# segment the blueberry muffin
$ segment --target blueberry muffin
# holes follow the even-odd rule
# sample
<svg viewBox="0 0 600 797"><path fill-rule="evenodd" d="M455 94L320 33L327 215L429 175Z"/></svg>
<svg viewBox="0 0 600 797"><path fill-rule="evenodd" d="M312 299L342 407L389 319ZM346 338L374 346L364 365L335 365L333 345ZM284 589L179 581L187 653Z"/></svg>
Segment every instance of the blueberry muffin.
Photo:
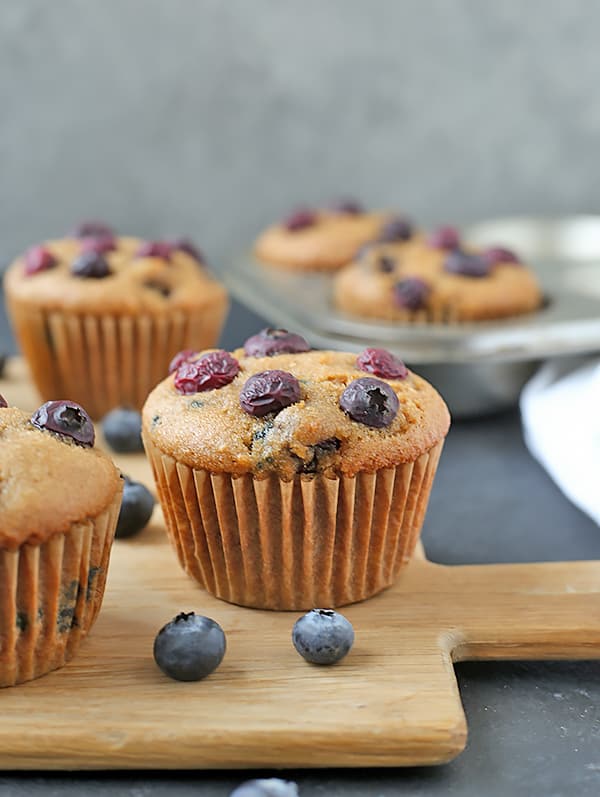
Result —
<svg viewBox="0 0 600 797"><path fill-rule="evenodd" d="M333 271L351 261L360 247L367 242L375 239L386 240L400 240L412 230L408 220L382 212L366 212L356 201L346 200L335 204L331 208L318 210L302 209L295 212L282 222L270 227L260 235L255 244L255 255L262 262L296 271Z"/></svg>
<svg viewBox="0 0 600 797"><path fill-rule="evenodd" d="M85 406L93 418L99 418L115 406L126 405L140 409L149 391L167 372L169 362L175 353L186 347L200 348L216 345L229 303L225 290L206 270L201 255L189 241L148 242L128 237L117 237L105 225L88 223L80 226L71 237L47 242L32 248L12 264L5 277L6 300L14 331L42 398L49 399L66 394Z"/></svg>
<svg viewBox="0 0 600 797"><path fill-rule="evenodd" d="M65 664L74 654L95 620L102 602L110 551L121 502L122 482L119 472L107 456L94 447L94 429L90 419L80 406L72 402L54 401L46 403L31 416L11 406L0 396L0 585L0 686L9 686L36 678Z"/></svg>
<svg viewBox="0 0 600 797"><path fill-rule="evenodd" d="M478 250L462 245L457 231L450 227L442 227L428 236L414 235L402 241L373 243L364 247L355 261L339 272L334 278L333 297L335 306L344 312L361 317L409 323L435 323L446 324L497 319L522 315L540 308L543 298L537 279L513 251L501 246Z"/></svg>
<svg viewBox="0 0 600 797"><path fill-rule="evenodd" d="M408 370L399 359L382 349L366 349L360 355L310 349L305 339L282 330L264 330L235 352L215 351L183 355L172 374L152 391L143 409L143 439L153 470L169 534L185 569L215 596L245 606L281 610L341 605L365 599L390 585L412 554L422 526L434 474L450 420L444 401L428 383Z"/></svg>

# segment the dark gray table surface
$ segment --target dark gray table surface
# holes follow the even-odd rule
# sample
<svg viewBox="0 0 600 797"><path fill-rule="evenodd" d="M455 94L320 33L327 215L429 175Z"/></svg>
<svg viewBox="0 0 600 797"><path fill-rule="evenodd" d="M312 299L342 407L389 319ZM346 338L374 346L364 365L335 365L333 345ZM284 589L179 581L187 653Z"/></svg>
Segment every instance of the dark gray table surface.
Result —
<svg viewBox="0 0 600 797"><path fill-rule="evenodd" d="M322 795L356 797L390 797L394 795L466 795L496 797L529 795L595 797L600 793L600 664L596 662L465 663L456 667L470 731L467 750L450 764L435 768L348 771L336 770L288 772L282 776L298 781L302 797ZM600 558L600 530L563 497L524 448L517 412L453 424L434 487L423 537L430 559L448 563L476 563ZM10 796L128 795L134 797L197 795L227 797L234 785L252 775L244 772L188 772L158 773L145 771L132 773L5 773L0 776L0 794ZM235 305L222 340L225 347L233 347L262 324L258 317ZM0 317L0 344L12 347L4 319Z"/></svg>

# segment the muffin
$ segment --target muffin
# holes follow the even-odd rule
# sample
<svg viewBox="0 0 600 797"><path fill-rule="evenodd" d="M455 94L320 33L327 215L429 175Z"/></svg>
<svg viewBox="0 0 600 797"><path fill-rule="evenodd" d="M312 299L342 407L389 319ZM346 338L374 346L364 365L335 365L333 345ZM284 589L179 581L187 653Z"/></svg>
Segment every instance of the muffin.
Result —
<svg viewBox="0 0 600 797"><path fill-rule="evenodd" d="M335 204L332 208L316 210L304 209L295 212L282 222L270 227L260 235L255 244L255 255L262 262L292 270L303 271L333 271L350 262L355 256L358 249L368 241L383 237L383 240L398 240L393 236L404 235L412 228L408 221L384 212L367 212L356 202L349 200Z"/></svg>
<svg viewBox="0 0 600 797"><path fill-rule="evenodd" d="M422 526L433 478L449 423L448 409L436 391L389 352L373 348L357 354L310 350L305 340L284 330L264 330L235 352L213 351L182 357L175 371L152 391L143 409L143 440L153 471L170 538L186 571L216 597L245 606L279 610L297 610L320 606L334 607L366 599L389 586L412 554Z"/></svg>
<svg viewBox="0 0 600 797"><path fill-rule="evenodd" d="M333 287L333 302L338 309L356 316L409 323L433 323L448 324L506 318L529 313L541 307L544 298L534 273L523 265L516 253L504 247L496 246L481 250L463 246L454 228L444 227L427 237L414 235L404 241L378 242L365 246L355 261L335 275Z"/></svg>
<svg viewBox="0 0 600 797"><path fill-rule="evenodd" d="M43 399L67 395L86 407L92 418L100 418L117 405L140 409L149 391L167 373L170 360L181 349L214 346L218 338L229 305L225 290L204 268L201 256L189 242L144 242L137 238L117 237L105 225L85 224L72 237L51 241L32 248L10 266L5 278L7 306L20 347L29 364L33 379Z"/></svg>
<svg viewBox="0 0 600 797"><path fill-rule="evenodd" d="M42 406L30 417L19 409L7 407L5 399L0 397L0 583L0 686L9 686L36 678L62 666L72 657L97 616L103 596L110 551L121 502L122 482L119 472L107 456L93 447L94 431L91 421L83 409L73 402L53 401Z"/></svg>

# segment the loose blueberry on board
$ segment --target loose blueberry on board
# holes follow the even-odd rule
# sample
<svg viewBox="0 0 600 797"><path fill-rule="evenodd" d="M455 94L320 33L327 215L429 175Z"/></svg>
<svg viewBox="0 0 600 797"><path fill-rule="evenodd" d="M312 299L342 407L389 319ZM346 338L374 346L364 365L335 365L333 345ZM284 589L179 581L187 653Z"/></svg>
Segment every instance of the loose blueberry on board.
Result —
<svg viewBox="0 0 600 797"><path fill-rule="evenodd" d="M169 365L168 372L170 374L176 371L182 364L191 361L196 355L198 353L191 349L186 349L179 352L174 356Z"/></svg>
<svg viewBox="0 0 600 797"><path fill-rule="evenodd" d="M307 661L315 664L328 665L336 663L345 657L353 645L354 639L354 631L351 623L342 615L333 610L327 609L313 609L297 620L292 630L292 641L297 652Z"/></svg>
<svg viewBox="0 0 600 797"><path fill-rule="evenodd" d="M35 428L44 429L71 438L77 443L83 446L90 447L94 445L95 435L93 423L84 409L79 405L73 402L60 400L46 402L32 415L30 421Z"/></svg>
<svg viewBox="0 0 600 797"><path fill-rule="evenodd" d="M82 251L87 252L94 252L98 254L104 254L108 252L116 250L116 241L115 237L111 235L112 236L107 236L87 237L83 239L82 246Z"/></svg>
<svg viewBox="0 0 600 797"><path fill-rule="evenodd" d="M190 612L182 612L159 631L154 642L154 658L159 668L172 679L182 681L195 681L203 679L214 671L222 662L226 649L226 637L220 625L210 618Z"/></svg>
<svg viewBox="0 0 600 797"><path fill-rule="evenodd" d="M57 261L50 251L42 246L34 246L27 251L24 258L25 264L24 272L28 277L38 273L51 269L57 265Z"/></svg>
<svg viewBox="0 0 600 797"><path fill-rule="evenodd" d="M296 783L276 778L271 778L267 779L256 779L247 781L241 784L231 792L230 797L298 797L298 788Z"/></svg>
<svg viewBox="0 0 600 797"><path fill-rule="evenodd" d="M289 353L302 353L310 350L310 346L304 337L294 333L289 332L285 329L266 328L247 339L244 344L244 351L247 356L257 357L270 356Z"/></svg>
<svg viewBox="0 0 600 797"><path fill-rule="evenodd" d="M331 210L336 213L352 215L358 215L364 213L364 209L360 202L352 198L344 198L333 201L330 206Z"/></svg>
<svg viewBox="0 0 600 797"><path fill-rule="evenodd" d="M393 292L394 300L397 306L404 309L415 311L423 308L431 291L430 285L420 278L416 277L408 277L401 280L394 285Z"/></svg>
<svg viewBox="0 0 600 797"><path fill-rule="evenodd" d="M442 226L430 234L428 238L428 242L431 247L438 249L454 250L460 246L460 237L456 228L449 226Z"/></svg>
<svg viewBox="0 0 600 797"><path fill-rule="evenodd" d="M114 230L109 226L102 222L96 221L84 221L77 226L73 232L73 237L80 238L89 238L87 237L97 238L114 237Z"/></svg>
<svg viewBox="0 0 600 797"><path fill-rule="evenodd" d="M395 269L396 264L396 260L392 257L388 255L380 255L377 261L377 266L379 270L383 273L393 273Z"/></svg>
<svg viewBox="0 0 600 797"><path fill-rule="evenodd" d="M300 388L298 380L291 374L285 371L275 369L258 373L250 377L246 382L240 393L240 403L243 410L254 417L262 417L270 413L277 412L299 401L300 397Z"/></svg>
<svg viewBox="0 0 600 797"><path fill-rule="evenodd" d="M444 270L449 273L464 276L475 278L481 278L489 275L492 267L482 256L458 250L449 253L446 258L443 265Z"/></svg>
<svg viewBox="0 0 600 797"><path fill-rule="evenodd" d="M7 408L8 406L8 404L6 400L2 394L0 394L0 408Z"/></svg>
<svg viewBox="0 0 600 797"><path fill-rule="evenodd" d="M102 419L102 428L106 441L113 451L120 453L132 453L144 451L141 436L141 417L140 413L132 409L120 407L111 411Z"/></svg>
<svg viewBox="0 0 600 797"><path fill-rule="evenodd" d="M179 238L170 242L172 250L181 251L189 255L200 263L204 263L205 259L201 250L188 238Z"/></svg>
<svg viewBox="0 0 600 797"><path fill-rule="evenodd" d="M313 226L317 221L317 214L313 211L309 209L300 209L294 212L283 221L283 225L288 231L293 232L298 231Z"/></svg>
<svg viewBox="0 0 600 797"><path fill-rule="evenodd" d="M174 385L177 391L183 394L190 394L223 387L233 381L240 369L238 361L227 352L223 350L217 350L206 354L199 359L192 362L185 361L177 368L174 378Z"/></svg>
<svg viewBox="0 0 600 797"><path fill-rule="evenodd" d="M408 374L408 370L403 361L387 350L378 348L366 348L358 357L356 361L357 367L361 370L386 379L404 379Z"/></svg>
<svg viewBox="0 0 600 797"><path fill-rule="evenodd" d="M148 525L153 512L155 500L152 494L143 484L134 481L125 476L122 502L119 514L115 535L116 539L123 539L133 537Z"/></svg>
<svg viewBox="0 0 600 797"><path fill-rule="evenodd" d="M377 240L380 242L390 242L407 241L413 236L413 227L410 221L402 217L398 216L390 219L383 226Z"/></svg>
<svg viewBox="0 0 600 797"><path fill-rule="evenodd" d="M522 261L520 259L512 250L500 246L488 247L482 254L482 257L487 264L492 267L500 263L520 265Z"/></svg>
<svg viewBox="0 0 600 797"><path fill-rule="evenodd" d="M163 241L150 241L142 243L135 253L135 257L139 258L146 257L154 257L168 260L173 252L174 247L171 242Z"/></svg>
<svg viewBox="0 0 600 797"><path fill-rule="evenodd" d="M383 428L389 426L396 417L399 407L398 397L391 387L385 382L371 377L364 377L352 381L346 388L340 397L339 404L342 410L353 420L373 428Z"/></svg>
<svg viewBox="0 0 600 797"><path fill-rule="evenodd" d="M93 251L85 251L76 258L71 267L71 273L75 276L82 278L100 279L109 276L111 272L107 260L100 253Z"/></svg>

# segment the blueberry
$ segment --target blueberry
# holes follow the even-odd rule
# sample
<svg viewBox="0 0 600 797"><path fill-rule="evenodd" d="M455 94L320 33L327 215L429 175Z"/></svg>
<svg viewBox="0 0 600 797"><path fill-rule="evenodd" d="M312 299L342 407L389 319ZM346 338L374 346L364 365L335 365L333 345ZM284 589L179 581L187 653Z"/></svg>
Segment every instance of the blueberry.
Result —
<svg viewBox="0 0 600 797"><path fill-rule="evenodd" d="M300 387L297 379L291 374L285 371L275 369L254 374L246 382L240 393L240 403L243 410L252 416L261 417L273 412L278 412L300 400Z"/></svg>
<svg viewBox="0 0 600 797"><path fill-rule="evenodd" d="M396 417L399 406L398 397L389 384L378 379L366 377L354 380L349 384L341 395L339 403L342 410L347 413L352 420L374 428L381 428L389 426Z"/></svg>
<svg viewBox="0 0 600 797"><path fill-rule="evenodd" d="M460 245L460 237L458 232L454 227L448 226L442 226L429 235L428 241L429 245L434 248L452 250L458 248Z"/></svg>
<svg viewBox="0 0 600 797"><path fill-rule="evenodd" d="M124 476L124 485L122 501L115 533L115 538L122 539L132 537L141 531L149 522L153 512L155 500L151 492L142 484Z"/></svg>
<svg viewBox="0 0 600 797"><path fill-rule="evenodd" d="M193 362L185 361L180 364L174 374L174 386L179 393L190 394L223 387L232 382L239 372L239 362L224 350L217 350L208 353Z"/></svg>
<svg viewBox="0 0 600 797"><path fill-rule="evenodd" d="M292 640L295 648L300 655L310 663L327 665L336 663L345 657L353 645L354 639L354 632L351 623L342 615L333 610L325 609L313 609L297 620L292 630Z"/></svg>
<svg viewBox="0 0 600 797"><path fill-rule="evenodd" d="M169 365L168 372L170 374L174 372L184 363L190 361L196 356L197 352L191 349L186 349L177 353L172 359Z"/></svg>
<svg viewBox="0 0 600 797"><path fill-rule="evenodd" d="M378 242L388 242L407 241L413 236L413 226L408 220L399 216L390 219L385 223L378 237Z"/></svg>
<svg viewBox="0 0 600 797"><path fill-rule="evenodd" d="M100 252L93 251L84 251L73 263L71 267L71 273L76 277L99 279L109 276L111 272L107 261Z"/></svg>
<svg viewBox="0 0 600 797"><path fill-rule="evenodd" d="M408 374L408 370L403 361L387 350L378 348L366 348L358 357L356 361L357 367L361 370L386 379L404 379Z"/></svg>
<svg viewBox="0 0 600 797"><path fill-rule="evenodd" d="M298 797L298 788L296 783L287 781L277 778L270 778L268 779L256 779L247 781L243 783L231 792L230 797Z"/></svg>
<svg viewBox="0 0 600 797"><path fill-rule="evenodd" d="M102 421L102 427L105 439L113 451L120 453L131 453L143 451L141 435L141 416L139 412L126 408L116 408L107 414Z"/></svg>
<svg viewBox="0 0 600 797"><path fill-rule="evenodd" d="M190 612L186 613L182 612L158 632L154 642L154 659L161 670L169 677L181 681L197 681L211 674L220 664L226 652L226 637L220 625L210 618Z"/></svg>
<svg viewBox="0 0 600 797"><path fill-rule="evenodd" d="M314 211L307 209L301 209L296 211L284 220L283 225L288 231L293 232L313 226L317 221L317 215Z"/></svg>
<svg viewBox="0 0 600 797"><path fill-rule="evenodd" d="M486 249L482 254L483 259L492 267L499 263L506 264L512 264L517 265L521 264L520 258L511 250L501 246L494 246Z"/></svg>
<svg viewBox="0 0 600 797"><path fill-rule="evenodd" d="M48 270L57 265L57 261L50 251L42 246L33 246L25 253L25 274L29 276Z"/></svg>
<svg viewBox="0 0 600 797"><path fill-rule="evenodd" d="M449 253L446 258L443 265L444 270L449 273L475 278L481 278L489 275L492 267L482 256L458 250Z"/></svg>
<svg viewBox="0 0 600 797"><path fill-rule="evenodd" d="M144 257L153 257L165 259L169 259L174 247L173 243L165 241L153 241L142 243L134 255L139 258Z"/></svg>
<svg viewBox="0 0 600 797"><path fill-rule="evenodd" d="M76 443L88 447L93 446L95 438L94 428L91 420L83 408L74 402L62 401L48 401L41 406L32 416L30 420L33 426L40 429L44 429L73 439Z"/></svg>
<svg viewBox="0 0 600 797"><path fill-rule="evenodd" d="M0 393L0 408L7 408L8 406L8 404L5 398Z"/></svg>
<svg viewBox="0 0 600 797"><path fill-rule="evenodd" d="M73 232L73 236L79 238L86 238L90 237L97 238L112 237L114 234L112 228L102 222L96 221L85 221L78 225Z"/></svg>
<svg viewBox="0 0 600 797"><path fill-rule="evenodd" d="M395 259L387 255L380 255L377 260L377 266L379 270L383 273L393 273L395 269L396 265Z"/></svg>
<svg viewBox="0 0 600 797"><path fill-rule="evenodd" d="M244 351L247 356L261 357L287 353L302 353L310 350L310 346L305 338L297 334L289 332L285 329L266 328L247 339L244 344Z"/></svg>
<svg viewBox="0 0 600 797"><path fill-rule="evenodd" d="M395 303L401 308L411 310L417 310L422 308L426 305L427 299L431 291L430 285L418 277L408 277L401 280L395 284L393 290Z"/></svg>

